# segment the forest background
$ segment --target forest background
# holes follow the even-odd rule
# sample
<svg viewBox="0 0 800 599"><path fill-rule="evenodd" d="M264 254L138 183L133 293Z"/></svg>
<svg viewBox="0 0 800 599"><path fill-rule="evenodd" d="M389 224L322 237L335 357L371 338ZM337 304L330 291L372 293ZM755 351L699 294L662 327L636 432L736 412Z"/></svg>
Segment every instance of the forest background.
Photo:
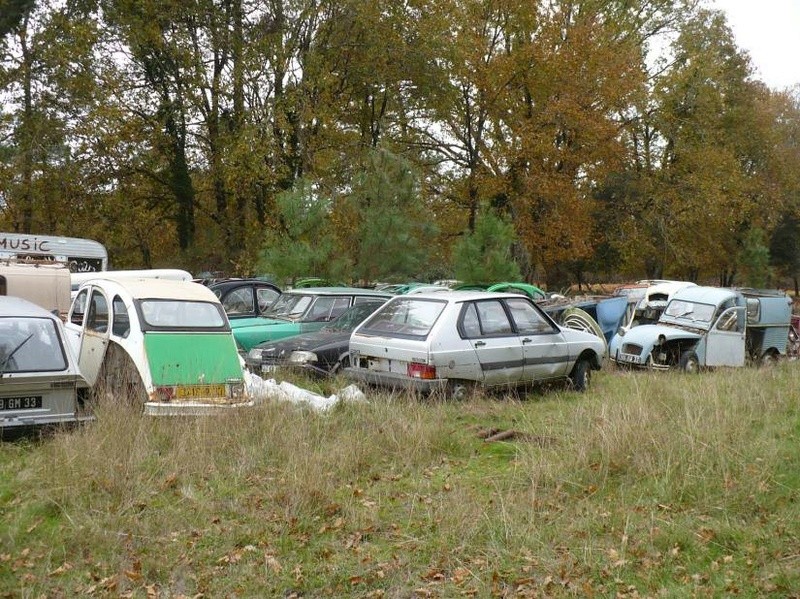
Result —
<svg viewBox="0 0 800 599"><path fill-rule="evenodd" d="M756 78L748 55L737 47L723 14L691 0L77 0L70 1L0 0L0 230L94 238L107 245L114 268L169 267L285 277L309 275L356 282L481 276L489 271L555 288L595 280L668 277L730 285L797 285L800 257L800 90L772 90Z"/></svg>

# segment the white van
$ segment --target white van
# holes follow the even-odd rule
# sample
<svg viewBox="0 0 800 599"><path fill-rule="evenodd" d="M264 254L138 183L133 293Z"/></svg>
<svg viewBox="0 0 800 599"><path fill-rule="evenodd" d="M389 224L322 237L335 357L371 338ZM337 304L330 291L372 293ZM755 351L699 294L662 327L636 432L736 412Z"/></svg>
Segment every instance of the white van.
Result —
<svg viewBox="0 0 800 599"><path fill-rule="evenodd" d="M161 279L179 281L193 281L192 275L187 271L179 269L141 269L139 270L116 270L100 272L80 272L71 274L71 294L73 298L76 294L78 289L82 283L90 279L99 278L116 281L134 279Z"/></svg>
<svg viewBox="0 0 800 599"><path fill-rule="evenodd" d="M17 263L8 261L0 263L0 296L16 296L27 300L51 312L55 312L63 316L69 311L71 300L71 282L70 273L66 265L62 263L41 263L35 264Z"/></svg>

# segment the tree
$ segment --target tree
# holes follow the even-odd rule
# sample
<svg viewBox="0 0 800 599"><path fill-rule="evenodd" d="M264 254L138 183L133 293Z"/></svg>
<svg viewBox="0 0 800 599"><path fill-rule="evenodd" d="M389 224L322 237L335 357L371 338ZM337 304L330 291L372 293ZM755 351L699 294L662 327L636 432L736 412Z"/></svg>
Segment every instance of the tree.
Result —
<svg viewBox="0 0 800 599"><path fill-rule="evenodd" d="M772 278L770 270L770 254L766 236L763 230L756 227L748 231L744 239L743 247L738 258L738 262L742 271L742 276L747 286L758 288L766 288Z"/></svg>
<svg viewBox="0 0 800 599"><path fill-rule="evenodd" d="M307 182L299 182L295 189L280 194L276 199L278 213L283 226L279 229L267 229L258 264L259 272L268 272L275 275L278 279L293 282L297 277L316 276L336 281L344 272L344 262L337 249L329 217L331 201L319 196L313 186Z"/></svg>
<svg viewBox="0 0 800 599"><path fill-rule="evenodd" d="M424 203L420 199L417 178L411 163L386 149L367 149L362 174L355 179L352 192L342 197L334 220L343 253L352 265L353 279L370 282L391 278L411 278L421 271L429 269L430 246L436 231L434 223L429 220Z"/></svg>
<svg viewBox="0 0 800 599"><path fill-rule="evenodd" d="M466 231L464 236L456 243L453 252L454 274L457 279L466 283L481 283L505 281L518 281L520 277L520 269L513 259L511 250L515 240L514 227L510 220L495 213L487 206L479 211L473 231Z"/></svg>

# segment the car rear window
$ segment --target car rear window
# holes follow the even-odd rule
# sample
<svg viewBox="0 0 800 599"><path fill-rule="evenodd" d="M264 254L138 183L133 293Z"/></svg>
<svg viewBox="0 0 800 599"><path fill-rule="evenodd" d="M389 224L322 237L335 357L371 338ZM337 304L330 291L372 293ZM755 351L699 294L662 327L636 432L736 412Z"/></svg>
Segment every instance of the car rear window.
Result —
<svg viewBox="0 0 800 599"><path fill-rule="evenodd" d="M67 366L66 357L55 324L51 319L39 318L2 317L0 321L0 373L19 372L53 372L66 370Z"/></svg>
<svg viewBox="0 0 800 599"><path fill-rule="evenodd" d="M389 302L370 318L366 322L360 332L370 335L377 335L395 337L426 338L429 333L446 306L448 302L428 299L403 298Z"/></svg>
<svg viewBox="0 0 800 599"><path fill-rule="evenodd" d="M155 299L139 300L138 305L143 321L147 328L170 330L203 329L219 329L226 326L226 321L218 305L210 302L179 300Z"/></svg>

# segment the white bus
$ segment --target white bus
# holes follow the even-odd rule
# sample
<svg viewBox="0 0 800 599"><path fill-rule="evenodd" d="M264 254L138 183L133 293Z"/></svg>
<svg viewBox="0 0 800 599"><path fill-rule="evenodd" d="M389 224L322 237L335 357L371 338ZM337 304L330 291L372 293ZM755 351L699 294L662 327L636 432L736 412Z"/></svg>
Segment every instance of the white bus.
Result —
<svg viewBox="0 0 800 599"><path fill-rule="evenodd" d="M0 259L19 262L58 262L68 265L70 272L93 272L104 271L108 269L108 256L106 248L100 243L94 240L68 237L10 233L0 232Z"/></svg>

